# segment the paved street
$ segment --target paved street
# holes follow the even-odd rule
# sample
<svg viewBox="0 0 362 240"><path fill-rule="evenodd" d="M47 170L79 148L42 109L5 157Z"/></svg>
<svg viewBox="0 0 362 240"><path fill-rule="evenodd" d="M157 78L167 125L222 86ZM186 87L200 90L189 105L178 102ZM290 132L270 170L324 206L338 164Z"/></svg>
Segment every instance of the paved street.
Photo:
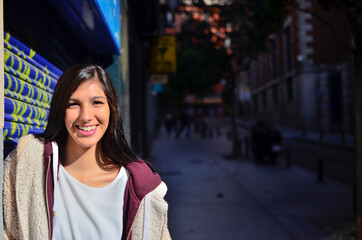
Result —
<svg viewBox="0 0 362 240"><path fill-rule="evenodd" d="M169 226L172 238L176 240L199 240L206 239L210 240L255 239L259 240L268 239L298 239L302 240L315 239L349 239L337 237L348 234L353 223L353 194L350 186L328 179L323 184L317 183L317 177L315 172L298 167L294 165L289 169L280 163L276 165L258 164L251 160L247 159L226 160L223 156L231 153L231 143L227 141L225 131L222 137L204 140L196 138L189 140L182 138L178 140L168 138L161 132L159 139L154 142L152 157L152 162L158 170L169 189L167 197L169 204Z"/></svg>

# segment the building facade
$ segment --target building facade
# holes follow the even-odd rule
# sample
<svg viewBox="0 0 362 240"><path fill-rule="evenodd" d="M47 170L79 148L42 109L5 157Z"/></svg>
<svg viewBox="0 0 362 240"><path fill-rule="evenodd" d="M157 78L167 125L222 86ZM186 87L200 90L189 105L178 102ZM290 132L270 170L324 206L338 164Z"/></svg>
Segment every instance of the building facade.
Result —
<svg viewBox="0 0 362 240"><path fill-rule="evenodd" d="M298 7L290 7L289 12L280 31L269 35L269 51L258 55L251 60L249 69L240 73L239 78L239 84L250 89L251 95L250 101L241 101L240 104L243 109L247 109L245 117L255 119L264 120L273 124L308 130L328 132L340 132L351 133L353 129L353 101L352 54L348 50L350 35L348 28L348 22L340 9L332 9L328 11L320 9L314 0L297 0Z"/></svg>

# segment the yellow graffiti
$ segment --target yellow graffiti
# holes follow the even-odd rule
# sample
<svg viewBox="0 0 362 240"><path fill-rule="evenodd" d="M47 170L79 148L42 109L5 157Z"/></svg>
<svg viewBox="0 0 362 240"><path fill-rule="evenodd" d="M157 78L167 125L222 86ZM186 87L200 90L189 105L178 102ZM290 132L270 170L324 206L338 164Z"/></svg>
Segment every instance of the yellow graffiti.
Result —
<svg viewBox="0 0 362 240"><path fill-rule="evenodd" d="M35 75L34 79L38 79L39 75L39 72L37 71L35 71Z"/></svg>
<svg viewBox="0 0 362 240"><path fill-rule="evenodd" d="M22 72L26 69L23 68L23 62L21 61L19 61L20 59L18 56L18 67L17 71L21 73L24 73Z"/></svg>
<svg viewBox="0 0 362 240"><path fill-rule="evenodd" d="M8 129L4 129L3 141L4 140L5 142L6 136L8 136L8 131L9 133Z"/></svg>
<svg viewBox="0 0 362 240"><path fill-rule="evenodd" d="M12 86L12 80L9 74L5 72L4 75L5 73L5 79L7 79L7 81L8 85L6 89L10 90Z"/></svg>
<svg viewBox="0 0 362 240"><path fill-rule="evenodd" d="M23 116L27 109L26 106L26 104L22 104L22 106L20 106L21 110L18 115L19 116Z"/></svg>
<svg viewBox="0 0 362 240"><path fill-rule="evenodd" d="M11 134L11 136L15 134L16 129L15 128L11 128L10 136Z"/></svg>
<svg viewBox="0 0 362 240"><path fill-rule="evenodd" d="M52 83L57 81L48 75L50 74L49 66L40 67L39 69L28 63L32 59L38 54L32 49L29 50L15 47L11 45L12 38L9 33L5 33L4 42L5 46L4 53L6 90L4 88L4 93L12 108L7 109L6 120L10 125L4 129L4 139L12 139L17 142L17 138L30 132L38 132L45 129L44 128L47 124L46 120L49 112L45 109L49 109L53 90L51 89ZM11 114L7 112L11 110ZM10 51L7 49L13 49Z"/></svg>
<svg viewBox="0 0 362 240"><path fill-rule="evenodd" d="M12 36L8 33L6 33L5 36L4 41L7 43L9 43L9 41L11 37Z"/></svg>
<svg viewBox="0 0 362 240"><path fill-rule="evenodd" d="M48 69L48 66L44 66L43 69L43 71L47 74L49 74L50 73Z"/></svg>
<svg viewBox="0 0 362 240"><path fill-rule="evenodd" d="M29 58L32 59L36 54L36 52L34 50L30 49Z"/></svg>
<svg viewBox="0 0 362 240"><path fill-rule="evenodd" d="M13 104L14 109L13 110L13 114L15 114L16 118L17 121L17 115L18 117L21 110L21 106L20 108L19 106L16 101L17 100L11 100Z"/></svg>
<svg viewBox="0 0 362 240"><path fill-rule="evenodd" d="M21 57L22 58L26 58L27 56L24 52L23 50L18 50L17 55Z"/></svg>
<svg viewBox="0 0 362 240"><path fill-rule="evenodd" d="M14 88L15 86L14 92L19 92L19 86L20 82L16 81L14 81L15 85Z"/></svg>
<svg viewBox="0 0 362 240"><path fill-rule="evenodd" d="M4 50L4 62L5 64L8 60L10 56L9 52L5 49Z"/></svg>
<svg viewBox="0 0 362 240"><path fill-rule="evenodd" d="M24 91L25 84L20 83L19 86L20 84L20 88L18 92L21 93Z"/></svg>
<svg viewBox="0 0 362 240"><path fill-rule="evenodd" d="M17 132L18 133L17 136L21 135L20 134L20 128L18 124L15 124L15 129L14 133Z"/></svg>
<svg viewBox="0 0 362 240"><path fill-rule="evenodd" d="M25 76L29 77L31 72L31 70L29 66L27 65L26 64L26 68L24 72Z"/></svg>

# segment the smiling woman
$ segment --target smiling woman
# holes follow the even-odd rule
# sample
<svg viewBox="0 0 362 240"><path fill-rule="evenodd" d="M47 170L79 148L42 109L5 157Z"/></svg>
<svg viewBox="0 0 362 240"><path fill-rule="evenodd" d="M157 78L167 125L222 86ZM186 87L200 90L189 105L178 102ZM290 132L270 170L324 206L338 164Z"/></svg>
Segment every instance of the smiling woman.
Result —
<svg viewBox="0 0 362 240"><path fill-rule="evenodd" d="M9 155L5 162L4 199L5 239L43 239L45 235L50 239L170 239L167 227L167 204L164 199L167 189L157 173L153 172L145 162L139 159L127 142L123 130L122 116L115 89L110 78L102 67L95 65L76 65L65 71L59 79L55 88L50 110L47 127L44 133L35 136L29 135L20 139L18 148Z"/></svg>
<svg viewBox="0 0 362 240"><path fill-rule="evenodd" d="M93 79L81 84L71 96L69 100L68 107L66 110L64 122L68 132L67 147L76 152L81 151L88 150L88 148L95 148L97 143L101 143L101 139L109 126L110 109L102 86L97 79Z"/></svg>

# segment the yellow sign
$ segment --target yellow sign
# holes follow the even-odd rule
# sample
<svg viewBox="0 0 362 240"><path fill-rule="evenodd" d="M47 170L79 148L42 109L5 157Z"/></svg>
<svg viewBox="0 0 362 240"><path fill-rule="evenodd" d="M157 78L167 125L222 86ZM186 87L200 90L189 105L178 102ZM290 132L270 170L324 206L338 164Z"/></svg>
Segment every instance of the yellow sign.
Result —
<svg viewBox="0 0 362 240"><path fill-rule="evenodd" d="M150 63L150 73L173 73L177 71L176 62L176 37L171 35L165 35L157 38L153 38L151 42Z"/></svg>

